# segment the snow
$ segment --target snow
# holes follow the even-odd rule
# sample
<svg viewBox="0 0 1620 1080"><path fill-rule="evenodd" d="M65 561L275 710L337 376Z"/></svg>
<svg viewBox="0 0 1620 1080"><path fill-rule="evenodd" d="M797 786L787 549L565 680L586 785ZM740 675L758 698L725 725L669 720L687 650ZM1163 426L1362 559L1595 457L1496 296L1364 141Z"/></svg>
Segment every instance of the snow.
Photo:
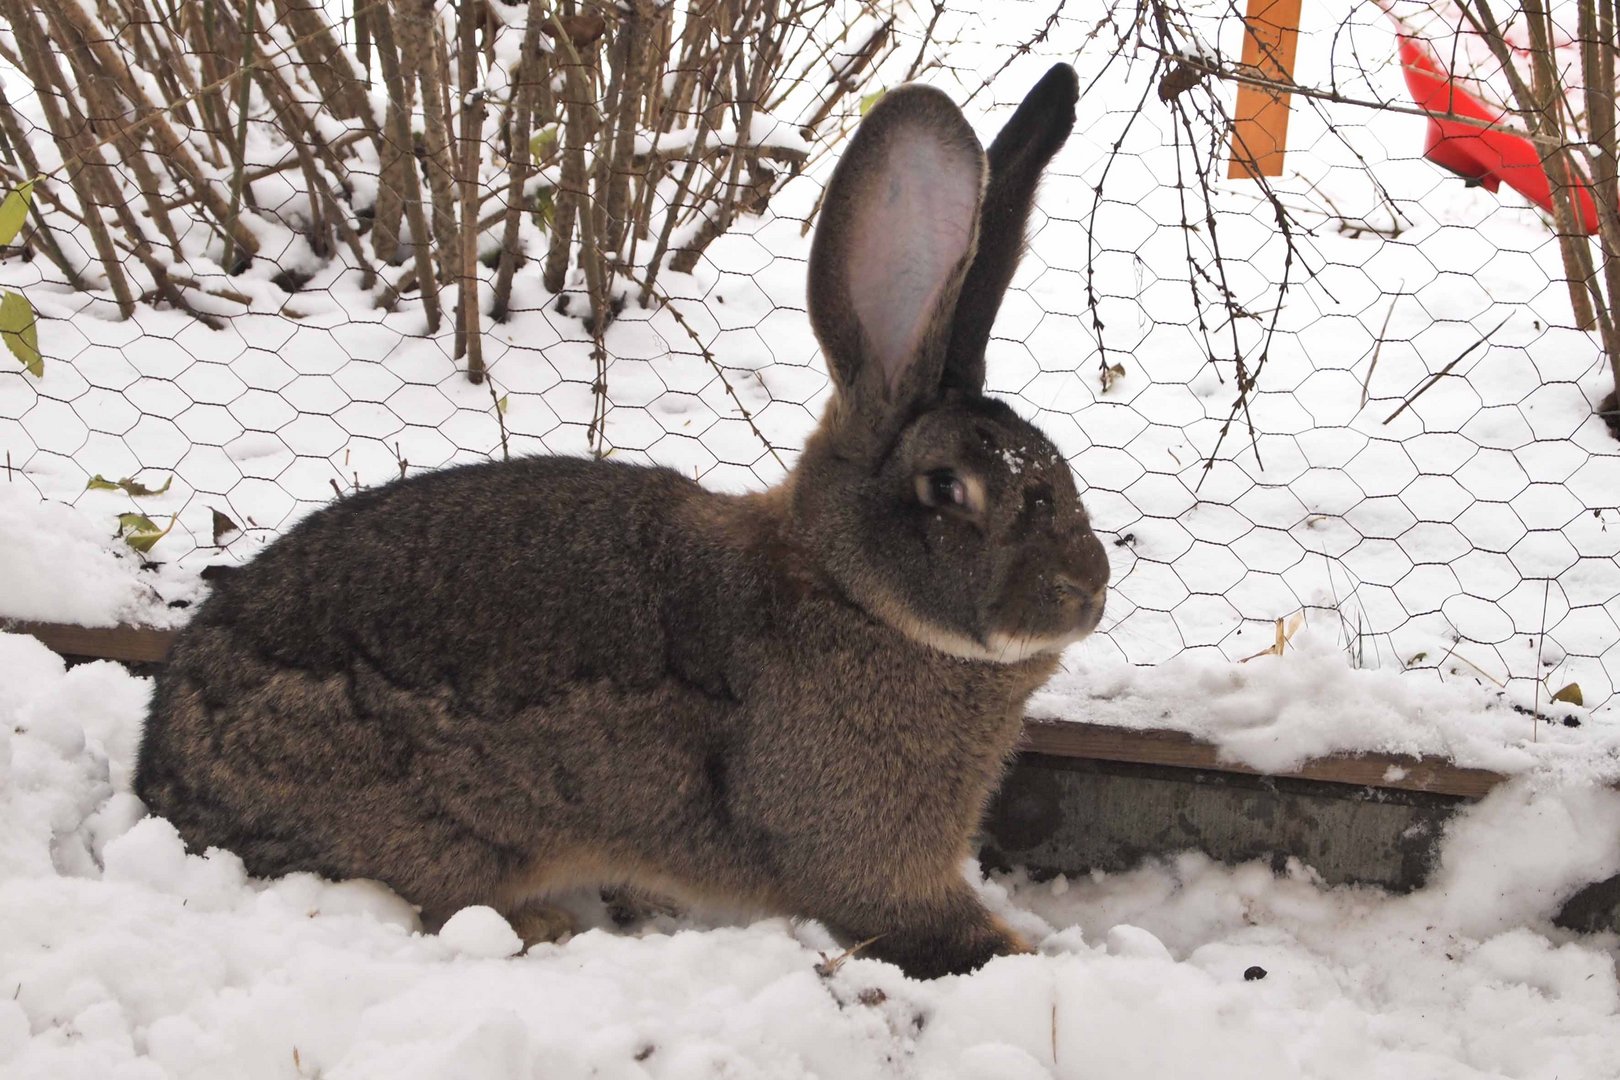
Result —
<svg viewBox="0 0 1620 1080"><path fill-rule="evenodd" d="M1190 1077L1606 1077L1620 1058L1620 995L1611 934L1579 938L1547 923L1565 898L1586 882L1620 870L1620 792L1589 785L1512 782L1451 822L1433 882L1408 896L1320 884L1306 867L1221 866L1196 853L1172 855L1128 873L1036 882L1017 874L986 881L967 866L986 901L1039 947L1038 955L997 959L975 974L920 984L859 955L828 965L839 950L817 924L661 915L632 931L609 931L600 911L576 937L517 955L514 932L489 908L464 909L436 937L420 934L412 909L373 882L328 883L306 874L257 882L225 851L189 854L168 822L142 816L128 777L149 683L108 662L70 668L32 639L0 633L0 926L0 1070L9 1080L159 1078L692 1077Z"/></svg>
<svg viewBox="0 0 1620 1080"><path fill-rule="evenodd" d="M42 502L32 490L12 484L0 484L0 566L4 579L0 597L0 616L29 620L69 622L92 627L114 626L122 622L172 623L183 609L169 608L164 600L185 603L199 592L199 582L192 577L143 570L136 552L112 540L112 530L62 504Z"/></svg>
<svg viewBox="0 0 1620 1080"><path fill-rule="evenodd" d="M1135 667L1083 642L1065 654L1063 670L1030 701L1030 715L1050 719L1073 719L1128 728L1181 730L1215 744L1225 760L1267 772L1288 772L1315 758L1341 753L1375 752L1447 759L1459 765L1510 774L1531 771L1580 783L1620 781L1620 731L1583 709L1541 698L1541 720L1489 683L1473 678L1461 664L1446 673L1354 668L1332 635L1309 628L1296 632L1282 658L1265 654L1237 664L1189 653L1152 667Z"/></svg>
<svg viewBox="0 0 1620 1080"><path fill-rule="evenodd" d="M514 955L522 951L523 942L503 917L491 907L479 905L463 909L450 918L440 930L438 936L440 940L463 955L492 959L497 959Z"/></svg>
<svg viewBox="0 0 1620 1080"><path fill-rule="evenodd" d="M757 109L752 115L749 133L742 145L780 149L802 157L809 154L812 148L796 123ZM667 155L677 154L693 147L701 129L696 125L658 134L655 145L653 136L647 133L637 134L633 150L638 156L650 153L655 149ZM734 124L711 127L705 136L705 145L711 147L731 147L739 144L739 133Z"/></svg>

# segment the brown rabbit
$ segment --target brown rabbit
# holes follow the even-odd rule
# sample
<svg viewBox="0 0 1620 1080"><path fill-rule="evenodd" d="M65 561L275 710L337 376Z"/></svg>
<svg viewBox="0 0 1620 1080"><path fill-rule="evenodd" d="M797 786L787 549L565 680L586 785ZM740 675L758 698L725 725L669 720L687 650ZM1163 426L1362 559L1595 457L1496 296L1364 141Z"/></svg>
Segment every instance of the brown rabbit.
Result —
<svg viewBox="0 0 1620 1080"><path fill-rule="evenodd" d="M151 811L169 817L192 847L232 849L261 877L298 870L382 880L419 906L430 928L466 904L493 904L529 930L546 923L545 894L580 885L616 885L812 918L920 978L965 971L1025 946L982 906L963 876L962 860L1019 732L1023 702L1054 671L1060 649L1096 627L1109 569L1065 461L1041 433L982 392L985 342L1018 259L1037 178L1074 125L1075 72L1059 65L1036 86L986 154L948 97L923 85L897 88L869 112L832 177L810 258L809 311L837 390L792 474L777 488L741 497L716 494L669 470L550 456L448 469L356 494L309 516L242 570L221 580L176 644L146 722L135 786Z"/></svg>

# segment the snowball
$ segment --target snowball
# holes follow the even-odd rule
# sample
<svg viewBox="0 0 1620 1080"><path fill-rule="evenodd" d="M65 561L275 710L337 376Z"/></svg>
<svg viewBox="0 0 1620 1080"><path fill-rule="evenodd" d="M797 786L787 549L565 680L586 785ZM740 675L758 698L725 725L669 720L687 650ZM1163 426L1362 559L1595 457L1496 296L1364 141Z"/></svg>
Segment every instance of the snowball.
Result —
<svg viewBox="0 0 1620 1080"><path fill-rule="evenodd" d="M107 844L103 854L105 875L108 880L136 882L164 892L177 891L185 872L187 858L183 841L174 826L164 818L148 817L138 822L125 833Z"/></svg>
<svg viewBox="0 0 1620 1080"><path fill-rule="evenodd" d="M1152 933L1135 926L1120 924L1109 929L1106 936L1106 948L1110 955L1141 958L1173 959L1167 947Z"/></svg>
<svg viewBox="0 0 1620 1080"><path fill-rule="evenodd" d="M440 930L438 938L463 955L483 958L496 959L515 955L523 949L523 942L503 917L492 908L480 904L464 908L451 917Z"/></svg>

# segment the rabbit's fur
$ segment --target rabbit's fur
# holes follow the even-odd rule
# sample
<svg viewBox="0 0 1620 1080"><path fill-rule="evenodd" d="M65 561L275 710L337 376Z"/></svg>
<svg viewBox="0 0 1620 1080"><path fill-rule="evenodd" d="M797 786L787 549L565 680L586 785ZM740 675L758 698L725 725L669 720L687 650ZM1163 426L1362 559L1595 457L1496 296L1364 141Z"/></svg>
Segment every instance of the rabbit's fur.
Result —
<svg viewBox="0 0 1620 1080"><path fill-rule="evenodd" d="M811 256L808 306L838 391L792 474L776 489L740 497L714 494L670 470L571 458L536 458L447 469L358 493L309 516L239 572L222 579L178 640L158 685L138 757L136 791L195 848L227 847L264 877L297 870L381 879L420 907L432 927L466 904L492 904L526 925L525 907L554 889L611 884L813 918L918 977L965 971L1024 945L982 906L963 877L962 860L1018 735L1024 700L1055 670L1058 649L1094 628L1109 570L1064 460L1037 430L982 393L984 342L1017 259L1038 174L1072 128L1075 75L1060 65L1035 88L986 155L945 95L916 85L895 90L871 111L833 175Z"/></svg>

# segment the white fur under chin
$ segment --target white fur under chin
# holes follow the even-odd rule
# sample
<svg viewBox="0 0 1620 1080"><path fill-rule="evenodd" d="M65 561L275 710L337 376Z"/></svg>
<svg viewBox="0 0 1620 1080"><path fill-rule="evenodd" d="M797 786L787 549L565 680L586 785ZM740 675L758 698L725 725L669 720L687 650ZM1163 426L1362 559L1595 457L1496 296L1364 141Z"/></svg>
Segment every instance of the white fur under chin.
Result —
<svg viewBox="0 0 1620 1080"><path fill-rule="evenodd" d="M948 655L962 659L1010 665L1020 663L1036 656L1056 653L1087 636L1089 632L1079 630L1060 635L1044 636L1012 635L999 631L993 632L983 641L929 622L882 589L871 589L863 605L869 613L913 641ZM862 590L851 589L858 597Z"/></svg>
<svg viewBox="0 0 1620 1080"><path fill-rule="evenodd" d="M906 612L898 618L890 620L891 624L908 638L936 650L958 658L1004 664L1017 664L1036 656L1058 652L1086 636L1086 631L1077 631L1063 635L1035 637L1010 635L999 631L992 634L983 642L951 630L932 625Z"/></svg>

